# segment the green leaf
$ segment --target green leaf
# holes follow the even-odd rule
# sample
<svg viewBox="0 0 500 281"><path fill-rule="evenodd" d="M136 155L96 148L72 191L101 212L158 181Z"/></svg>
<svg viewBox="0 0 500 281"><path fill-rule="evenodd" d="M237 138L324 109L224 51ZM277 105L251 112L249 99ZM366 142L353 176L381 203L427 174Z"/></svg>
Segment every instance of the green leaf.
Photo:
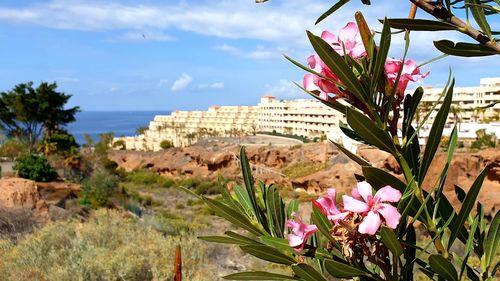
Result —
<svg viewBox="0 0 500 281"><path fill-rule="evenodd" d="M312 216L312 220L314 224L315 224L322 235L324 236L338 248L336 249L340 249L340 245L332 236L330 232L332 228L332 224L331 223L325 215L319 210L317 206L313 204L312 211L313 211Z"/></svg>
<svg viewBox="0 0 500 281"><path fill-rule="evenodd" d="M232 223L247 230L253 234L258 236L262 235L261 231L252 224L247 217L242 214L236 210L224 204L212 199L205 197L202 198L208 206L218 215L226 219Z"/></svg>
<svg viewBox="0 0 500 281"><path fill-rule="evenodd" d="M246 245L248 244L248 241L230 237L224 236L200 236L196 238L206 241L217 243L227 244Z"/></svg>
<svg viewBox="0 0 500 281"><path fill-rule="evenodd" d="M404 103L404 107L403 132L405 137L409 135L408 133L407 135L408 127L410 126L417 111L418 105L419 105L424 92L423 87L419 87L414 91L413 95L408 94L405 98Z"/></svg>
<svg viewBox="0 0 500 281"><path fill-rule="evenodd" d="M350 265L336 261L327 259L324 263L326 269L328 273L334 277L339 278L351 278L369 275L364 271L356 268Z"/></svg>
<svg viewBox="0 0 500 281"><path fill-rule="evenodd" d="M496 255L497 255L498 247L500 243L500 211L497 211L497 212L490 225L487 236L485 246L486 262L486 266L489 267L492 263L493 262Z"/></svg>
<svg viewBox="0 0 500 281"><path fill-rule="evenodd" d="M245 245L240 247L243 251L247 253L263 260L275 263L289 265L296 263L295 259L289 256L282 253L274 248L265 245L259 244L253 244L251 245Z"/></svg>
<svg viewBox="0 0 500 281"><path fill-rule="evenodd" d="M252 217L256 217L255 216L251 202L247 192L243 188L243 187L237 185L233 187L234 192L239 203L243 208L243 209L246 213L247 214Z"/></svg>
<svg viewBox="0 0 500 281"><path fill-rule="evenodd" d="M224 279L229 280L299 280L297 278L280 274L266 272L260 271L253 271L251 272L242 272L228 275L223 277Z"/></svg>
<svg viewBox="0 0 500 281"><path fill-rule="evenodd" d="M338 54L329 44L319 37L308 31L307 30L307 34L312 46L316 52L322 60L328 67L340 80L345 86L355 97L361 101L367 101L367 93L363 87L358 81L357 78L350 68L346 63L343 57Z"/></svg>
<svg viewBox="0 0 500 281"><path fill-rule="evenodd" d="M410 244L411 246L409 246L405 247L404 252L404 256L405 262L404 266L402 270L403 280L406 281L413 281L413 274L414 262L416 255L416 250L413 246L416 245L416 233L413 225L409 225L411 226L408 226L408 230L406 236L406 242Z"/></svg>
<svg viewBox="0 0 500 281"><path fill-rule="evenodd" d="M257 203L254 181L253 177L251 173L251 169L244 147L241 147L240 152L240 156L241 168L245 185L247 192L249 198L256 218L259 223L267 230L268 229L267 220L266 220L262 210L260 208Z"/></svg>
<svg viewBox="0 0 500 281"><path fill-rule="evenodd" d="M391 174L381 169L375 167L369 166L363 166L362 168L363 174L367 182L369 183L377 190L387 185L389 185L394 188L398 189L402 193L404 193L406 188L406 184Z"/></svg>
<svg viewBox="0 0 500 281"><path fill-rule="evenodd" d="M289 218L293 212L297 212L299 208L299 201L297 199L293 199L288 203L287 216Z"/></svg>
<svg viewBox="0 0 500 281"><path fill-rule="evenodd" d="M350 1L351 0L341 0L336 3L329 9L319 17L315 23L315 25L317 24L339 9L344 5Z"/></svg>
<svg viewBox="0 0 500 281"><path fill-rule="evenodd" d="M307 281L326 281L326 280L323 275L311 266L307 264L303 263L300 263L296 265L292 265L292 269L297 276Z"/></svg>
<svg viewBox="0 0 500 281"><path fill-rule="evenodd" d="M382 227L380 231L380 233L383 242L392 253L394 256L398 257L402 255L403 254L403 250L399 241L395 233L390 229L386 227Z"/></svg>
<svg viewBox="0 0 500 281"><path fill-rule="evenodd" d="M453 264L443 257L444 256L438 255L431 255L429 258L429 264L433 271L434 271L440 276L446 280L453 281L458 281L458 276Z"/></svg>
<svg viewBox="0 0 500 281"><path fill-rule="evenodd" d="M278 249L284 252L289 252L293 251L293 247L292 249L289 244L287 239L274 237L266 236L261 236L260 239L264 244Z"/></svg>
<svg viewBox="0 0 500 281"><path fill-rule="evenodd" d="M412 174L414 178L418 178L419 173L420 159L420 146L418 138L413 138L405 145L407 145L406 149L404 151L403 156L406 160L411 170ZM408 134L409 135L413 135L415 132L415 128L414 130L413 126L409 125L407 130Z"/></svg>
<svg viewBox="0 0 500 281"><path fill-rule="evenodd" d="M439 199L441 198L444 188L445 183L448 173L449 168L451 165L451 161L453 157L453 155L456 149L456 147L458 136L458 132L456 124L450 136L450 138L448 144L447 158L446 159L445 165L441 173L438 184L438 187L436 191L435 197L435 201L439 203Z"/></svg>
<svg viewBox="0 0 500 281"><path fill-rule="evenodd" d="M347 121L351 128L362 138L369 143L379 148L392 154L395 154L396 149L392 140L390 136L385 132L374 124L373 121L358 111L348 107L347 112Z"/></svg>
<svg viewBox="0 0 500 281"><path fill-rule="evenodd" d="M253 239L247 237L237 233L230 231L226 231L224 234L234 239L237 239L241 241L241 244L250 244L259 243ZM244 243L245 242L247 243Z"/></svg>
<svg viewBox="0 0 500 281"><path fill-rule="evenodd" d="M455 194L456 194L458 200L459 200L462 204L464 200L466 196L466 195L465 191L460 187L458 185L454 185Z"/></svg>
<svg viewBox="0 0 500 281"><path fill-rule="evenodd" d="M401 29L405 29L413 31L433 31L454 30L458 30L458 27L454 25L449 23L432 20L420 19L396 18L391 18L387 20L389 21L390 28ZM378 21L383 22L383 19Z"/></svg>
<svg viewBox="0 0 500 281"><path fill-rule="evenodd" d="M448 249L450 249L454 241L458 237L459 231L463 226L476 202L477 197L481 188L483 182L489 170L487 165L483 170L479 176L476 179L468 192L460 210L457 218L452 227L448 244Z"/></svg>
<svg viewBox="0 0 500 281"><path fill-rule="evenodd" d="M467 4L474 4L469 6L469 7L474 18L476 22L483 32L490 38L492 38L492 35L490 26L487 20L485 15L484 8L480 6L481 2L477 0L466 0Z"/></svg>
<svg viewBox="0 0 500 281"><path fill-rule="evenodd" d="M282 238L284 237L285 215L285 207L282 199L279 194L279 191L274 187L276 186L272 186L268 188L266 199L266 206L268 214L267 216L271 230L276 237Z"/></svg>
<svg viewBox="0 0 500 281"><path fill-rule="evenodd" d="M375 48L373 38L374 37L363 15L360 11L356 11L355 14L355 19L358 27L359 33L366 51L367 51L367 57L370 61L373 57Z"/></svg>
<svg viewBox="0 0 500 281"><path fill-rule="evenodd" d="M371 164L359 156L355 154L348 150L342 145L330 140L336 147L352 160L362 166L371 166Z"/></svg>
<svg viewBox="0 0 500 281"><path fill-rule="evenodd" d="M448 87L446 95L440 108L436 116L430 131L425 148L422 160L418 182L422 183L425 178L425 176L439 146L442 134L449 112L453 94L454 78L451 83Z"/></svg>
<svg viewBox="0 0 500 281"><path fill-rule="evenodd" d="M373 74L373 77L371 89L372 93L376 91L378 83L382 77L381 76L384 72L384 65L387 59L388 52L390 47L391 39L391 33L389 23L386 17L383 23L383 27L380 39L380 46L376 56Z"/></svg>
<svg viewBox="0 0 500 281"><path fill-rule="evenodd" d="M478 57L483 56L498 55L499 53L492 49L483 45L479 44L467 43L461 42L455 43L449 40L441 40L437 41L434 41L434 46L440 51L446 54L455 56L468 57Z"/></svg>

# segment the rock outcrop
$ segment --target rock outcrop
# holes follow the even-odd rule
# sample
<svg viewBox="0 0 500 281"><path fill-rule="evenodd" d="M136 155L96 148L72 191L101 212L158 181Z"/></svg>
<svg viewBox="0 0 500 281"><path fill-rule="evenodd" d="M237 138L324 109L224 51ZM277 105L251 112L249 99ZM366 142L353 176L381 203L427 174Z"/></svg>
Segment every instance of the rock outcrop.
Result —
<svg viewBox="0 0 500 281"><path fill-rule="evenodd" d="M334 187L341 191L349 190L356 182L354 174L361 174L361 167L326 143L314 143L297 146L247 146L247 155L254 171L254 177L267 183L275 183L312 193L320 193L329 187ZM219 175L235 179L241 178L238 162L239 148L235 145L220 145L214 144L210 146L193 146L185 148L174 148L154 153L148 152L126 151L111 151L108 157L118 163L119 167L129 171L140 168L149 168L163 175L171 177L186 176L196 176L214 179ZM491 211L500 209L500 150L493 149L472 153L456 152L445 184L445 193L453 202L454 206L460 206L459 202L455 195L454 184L458 185L467 191L476 177L485 166L489 165L490 169L480 194L479 199L487 210ZM360 148L357 154L366 159L376 167L384 169L401 178L401 170L394 158L386 152L368 148ZM303 177L290 179L282 175L283 169L291 165L304 162L323 163L328 162L327 168ZM424 187L429 190L439 177L446 159L446 153L438 153L433 161L424 182Z"/></svg>

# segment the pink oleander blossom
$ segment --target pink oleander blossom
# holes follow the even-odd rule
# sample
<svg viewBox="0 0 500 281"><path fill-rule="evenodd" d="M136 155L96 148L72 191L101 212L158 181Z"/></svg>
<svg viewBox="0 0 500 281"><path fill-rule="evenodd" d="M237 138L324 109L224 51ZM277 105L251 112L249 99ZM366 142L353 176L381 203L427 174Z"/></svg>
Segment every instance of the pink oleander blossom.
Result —
<svg viewBox="0 0 500 281"><path fill-rule="evenodd" d="M287 221L286 226L291 229L292 233L287 235L288 241L290 246L297 252L299 252L303 250L306 243L309 237L319 229L313 224L306 224L297 216L294 211L291 215L295 220L291 219Z"/></svg>
<svg viewBox="0 0 500 281"><path fill-rule="evenodd" d="M336 223L340 220L344 220L349 213L347 212L342 212L337 208L336 201L336 190L332 188L329 188L325 196L316 200L312 200L312 203L328 218L331 222Z"/></svg>
<svg viewBox="0 0 500 281"><path fill-rule="evenodd" d="M347 55L351 56L353 58L358 58L366 55L366 51L361 38L358 27L354 22L349 22L346 26L339 31L338 37L332 33L326 30L322 32L321 38L332 46L335 51L342 56Z"/></svg>
<svg viewBox="0 0 500 281"><path fill-rule="evenodd" d="M310 73L309 73L304 76L303 83L303 87L307 90L312 92L318 90L320 98L324 100L328 100L334 98L338 96L344 96L345 94L339 89L335 83L329 80ZM328 67L321 59L318 55L311 55L307 60L310 68L316 72L336 82L340 83L339 79ZM330 97L333 93L334 97Z"/></svg>
<svg viewBox="0 0 500 281"><path fill-rule="evenodd" d="M372 194L372 188L370 184L366 182L360 182L352 192L352 196L343 195L343 201L344 209L348 211L360 214L363 218L358 228L359 233L373 235L376 233L382 223L382 217L384 220L386 225L390 228L395 229L399 223L401 215L395 207L387 203L397 203L401 198L401 193L397 190L389 186L386 186L378 190L374 196Z"/></svg>
<svg viewBox="0 0 500 281"><path fill-rule="evenodd" d="M419 80L428 76L430 72L423 74L421 73L419 68L414 60L410 59L406 60L403 66L402 60L388 58L385 63L385 70L390 88L394 87L397 76L402 66L403 68L400 77L399 82L397 86L396 93L399 97L403 97L408 83L410 81L415 82Z"/></svg>

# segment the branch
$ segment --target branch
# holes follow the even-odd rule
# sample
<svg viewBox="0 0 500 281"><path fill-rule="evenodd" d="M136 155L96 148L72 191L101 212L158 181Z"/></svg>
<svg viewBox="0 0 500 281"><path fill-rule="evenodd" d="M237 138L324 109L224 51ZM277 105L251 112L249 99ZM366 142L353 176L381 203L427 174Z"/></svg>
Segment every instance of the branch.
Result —
<svg viewBox="0 0 500 281"><path fill-rule="evenodd" d="M486 36L471 26L452 14L444 7L435 2L429 2L425 0L409 0L415 5L429 14L433 15L436 18L452 24L459 27L459 31L467 35L475 40L480 43L496 51L500 54L500 44L496 43L497 42L491 40Z"/></svg>

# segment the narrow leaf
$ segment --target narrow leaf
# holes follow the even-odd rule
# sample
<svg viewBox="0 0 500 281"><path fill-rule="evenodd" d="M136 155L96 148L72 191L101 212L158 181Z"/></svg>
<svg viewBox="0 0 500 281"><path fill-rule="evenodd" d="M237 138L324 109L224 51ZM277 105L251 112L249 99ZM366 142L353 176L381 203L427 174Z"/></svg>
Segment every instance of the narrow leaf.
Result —
<svg viewBox="0 0 500 281"><path fill-rule="evenodd" d="M313 204L313 206L312 211L313 209L312 217L313 223L317 226L320 233L324 236L331 242L339 249L340 249L340 244L332 237L331 233L332 225L331 223L323 213L319 210L317 206Z"/></svg>
<svg viewBox="0 0 500 281"><path fill-rule="evenodd" d="M371 166L371 164L364 159L357 155L353 153L347 149L342 145L330 140L336 147L352 160L362 166Z"/></svg>
<svg viewBox="0 0 500 281"><path fill-rule="evenodd" d="M498 52L490 48L480 44L467 43L461 42L455 43L451 41L447 40L441 40L437 41L434 41L434 46L440 51L446 54L455 56L468 57L478 57L483 56L498 55Z"/></svg>
<svg viewBox="0 0 500 281"><path fill-rule="evenodd" d="M347 121L351 128L365 140L369 143L383 150L394 154L396 150L393 142L391 138L388 134L378 127L367 117L358 111L348 107L347 112Z"/></svg>
<svg viewBox="0 0 500 281"><path fill-rule="evenodd" d="M389 21L390 28L401 29L405 29L415 31L432 31L453 30L458 30L458 27L454 25L449 23L432 20L420 19L398 18L391 18L387 20ZM383 19L378 21L383 22Z"/></svg>
<svg viewBox="0 0 500 281"><path fill-rule="evenodd" d="M383 27L380 39L380 44L379 42L380 47L378 51L376 56L373 74L373 78L371 90L373 93L377 89L378 83L382 77L384 70L384 65L386 61L390 46L391 40L391 33L389 23L386 18L383 22Z"/></svg>
<svg viewBox="0 0 500 281"><path fill-rule="evenodd" d="M351 278L363 276L365 276L368 274L364 271L356 268L350 265L336 261L327 259L324 263L326 269L328 273L334 277L339 278Z"/></svg>
<svg viewBox="0 0 500 281"><path fill-rule="evenodd" d="M465 198L456 220L451 230L448 246L449 250L454 241L458 237L459 231L463 226L476 202L477 197L481 188L483 182L489 170L487 165L483 170L479 176L476 179L472 185Z"/></svg>
<svg viewBox="0 0 500 281"><path fill-rule="evenodd" d="M280 274L264 272L262 271L253 271L251 272L242 272L228 275L223 277L224 279L229 280L299 280L297 278Z"/></svg>
<svg viewBox="0 0 500 281"><path fill-rule="evenodd" d="M400 243L397 238L396 234L390 229L386 227L382 227L380 231L380 234L384 243L394 256L398 257L402 255L403 254L403 250Z"/></svg>
<svg viewBox="0 0 500 281"><path fill-rule="evenodd" d="M316 20L315 25L317 24L339 9L345 4L349 2L351 0L341 0L336 3L329 9L324 13Z"/></svg>
<svg viewBox="0 0 500 281"><path fill-rule="evenodd" d="M453 94L454 80L453 79L447 90L447 92L442 104L436 116L430 131L427 141L422 159L419 178L419 182L422 183L425 178L425 176L439 146L442 134L449 112Z"/></svg>
<svg viewBox="0 0 500 281"><path fill-rule="evenodd" d="M497 255L498 247L500 243L500 211L497 211L497 212L490 225L487 236L485 246L486 262L486 266L489 267L492 263L493 262L496 255ZM492 271L492 275L493 277L493 273Z"/></svg>
<svg viewBox="0 0 500 281"><path fill-rule="evenodd" d="M205 197L202 198L208 206L218 215L225 218L232 223L247 230L252 233L258 236L262 235L261 231L253 225L248 219L248 218L243 215L236 210L231 208L224 204L212 199Z"/></svg>
<svg viewBox="0 0 500 281"><path fill-rule="evenodd" d="M429 264L433 271L434 271L440 276L446 280L453 281L458 281L458 276L453 264L443 257L444 256L438 255L431 255L429 258Z"/></svg>
<svg viewBox="0 0 500 281"><path fill-rule="evenodd" d="M484 8L480 6L481 2L478 0L467 0L465 1L469 4L474 4L469 6L469 8L476 22L483 32L490 38L492 38L492 35L490 26L487 20L485 15Z"/></svg>
<svg viewBox="0 0 500 281"><path fill-rule="evenodd" d="M300 277L305 280L308 281L326 281L326 280L323 275L311 266L307 264L303 263L300 263L296 265L292 265L292 269L298 277Z"/></svg>
<svg viewBox="0 0 500 281"><path fill-rule="evenodd" d="M210 242L226 244L246 245L248 244L248 241L238 239L230 237L224 236L199 236L198 239L199 239Z"/></svg>
<svg viewBox="0 0 500 281"><path fill-rule="evenodd" d="M319 37L308 31L307 30L307 34L312 46L316 52L322 60L328 67L340 80L350 92L360 100L363 101L367 101L367 94L365 90L359 82L357 78L345 61L344 58L335 51L333 49L329 44Z"/></svg>
<svg viewBox="0 0 500 281"><path fill-rule="evenodd" d="M250 245L239 246L245 252L261 259L264 260L275 263L289 265L296 263L295 259L282 253L274 248L265 245L254 244Z"/></svg>

